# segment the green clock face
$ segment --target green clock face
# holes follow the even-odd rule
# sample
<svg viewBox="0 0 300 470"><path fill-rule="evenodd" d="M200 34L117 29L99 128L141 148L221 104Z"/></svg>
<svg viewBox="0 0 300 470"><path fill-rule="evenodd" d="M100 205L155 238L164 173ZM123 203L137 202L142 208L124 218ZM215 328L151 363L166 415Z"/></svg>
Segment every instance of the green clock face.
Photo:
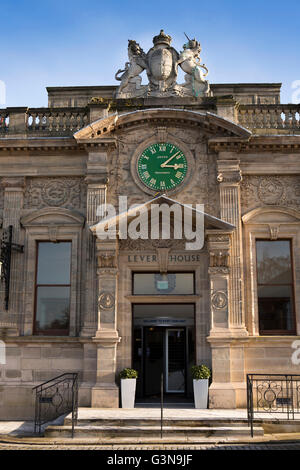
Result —
<svg viewBox="0 0 300 470"><path fill-rule="evenodd" d="M138 175L141 180L148 188L159 191L164 191L173 189L182 183L186 176L188 167L187 159L181 149L170 143L155 143L146 148L137 160L137 169Z"/></svg>

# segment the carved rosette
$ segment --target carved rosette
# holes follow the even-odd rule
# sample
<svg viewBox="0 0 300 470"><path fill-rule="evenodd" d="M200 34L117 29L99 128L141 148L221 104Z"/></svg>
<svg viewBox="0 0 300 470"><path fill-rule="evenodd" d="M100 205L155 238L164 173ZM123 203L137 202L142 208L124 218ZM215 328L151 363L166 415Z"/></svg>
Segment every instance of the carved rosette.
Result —
<svg viewBox="0 0 300 470"><path fill-rule="evenodd" d="M40 177L42 178L29 178L24 197L24 208L29 209L48 207L63 207L71 209L83 210L86 205L86 186L83 178L78 177L70 178L66 177L50 178Z"/></svg>
<svg viewBox="0 0 300 470"><path fill-rule="evenodd" d="M109 292L101 292L98 298L98 305L100 309L108 310L111 309L115 306L115 299L113 294Z"/></svg>
<svg viewBox="0 0 300 470"><path fill-rule="evenodd" d="M262 206L279 206L293 208L297 210L299 209L300 201L300 184L299 177L290 175L274 176L258 176L246 175L241 185L241 199L243 210L244 212Z"/></svg>

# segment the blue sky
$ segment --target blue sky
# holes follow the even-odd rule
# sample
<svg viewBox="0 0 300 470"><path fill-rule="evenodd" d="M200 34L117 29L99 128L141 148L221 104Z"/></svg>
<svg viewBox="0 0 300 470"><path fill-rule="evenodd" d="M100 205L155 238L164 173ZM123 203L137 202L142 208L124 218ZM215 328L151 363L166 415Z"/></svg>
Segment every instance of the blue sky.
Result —
<svg viewBox="0 0 300 470"><path fill-rule="evenodd" d="M279 1L263 0L259 1L223 0L206 1L158 0L147 1L117 0L113 2L98 0L81 1L75 0L0 0L1 47L0 52L0 79L6 83L6 106L47 106L46 86L72 86L116 84L114 75L127 59L127 39L136 39L146 51L152 45L152 38L162 28L173 37L173 46L180 50L185 41L184 32L200 41L202 46L202 60L209 68L208 80L212 83L263 82L282 82L282 102L292 102L292 82L300 79L300 52L299 41L300 19L300 0Z"/></svg>

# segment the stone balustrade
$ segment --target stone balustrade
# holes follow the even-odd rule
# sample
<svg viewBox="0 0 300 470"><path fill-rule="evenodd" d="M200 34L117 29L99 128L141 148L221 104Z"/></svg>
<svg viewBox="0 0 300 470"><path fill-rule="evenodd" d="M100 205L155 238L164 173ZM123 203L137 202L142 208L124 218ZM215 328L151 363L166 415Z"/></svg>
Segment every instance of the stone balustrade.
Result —
<svg viewBox="0 0 300 470"><path fill-rule="evenodd" d="M0 110L0 136L4 136L9 134L44 135L60 135L71 136L78 130L86 126L91 120L89 107L83 107L81 108L67 107L65 108L8 108ZM238 109L238 113L237 117L238 123L244 127L261 134L274 134L274 132L300 134L300 104L267 104L265 105L240 105Z"/></svg>
<svg viewBox="0 0 300 470"><path fill-rule="evenodd" d="M9 126L9 113L4 109L5 110L0 110L0 133L4 133L8 130Z"/></svg>
<svg viewBox="0 0 300 470"><path fill-rule="evenodd" d="M254 131L259 129L266 130L278 130L289 131L289 133L300 133L300 104L276 104L272 105L268 104L269 105L240 105L238 112L238 120L241 125Z"/></svg>
<svg viewBox="0 0 300 470"><path fill-rule="evenodd" d="M89 118L87 110L80 108L50 109L40 108L38 109L29 109L27 115L26 127L29 132L35 132L39 131L53 133L69 133L71 134L84 127L88 124Z"/></svg>
<svg viewBox="0 0 300 470"><path fill-rule="evenodd" d="M89 111L85 108L7 108L0 111L0 135L10 134L45 135L71 135L80 129L86 126L89 122Z"/></svg>

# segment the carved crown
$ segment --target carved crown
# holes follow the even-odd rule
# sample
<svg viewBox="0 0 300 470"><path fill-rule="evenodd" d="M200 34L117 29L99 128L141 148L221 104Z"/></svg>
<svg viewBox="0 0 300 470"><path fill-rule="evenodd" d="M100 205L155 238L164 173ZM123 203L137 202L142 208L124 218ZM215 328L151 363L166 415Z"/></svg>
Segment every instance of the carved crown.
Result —
<svg viewBox="0 0 300 470"><path fill-rule="evenodd" d="M161 44L165 44L169 46L171 44L172 38L171 36L165 34L164 31L165 30L161 30L159 35L155 36L153 39L153 43L154 45Z"/></svg>

